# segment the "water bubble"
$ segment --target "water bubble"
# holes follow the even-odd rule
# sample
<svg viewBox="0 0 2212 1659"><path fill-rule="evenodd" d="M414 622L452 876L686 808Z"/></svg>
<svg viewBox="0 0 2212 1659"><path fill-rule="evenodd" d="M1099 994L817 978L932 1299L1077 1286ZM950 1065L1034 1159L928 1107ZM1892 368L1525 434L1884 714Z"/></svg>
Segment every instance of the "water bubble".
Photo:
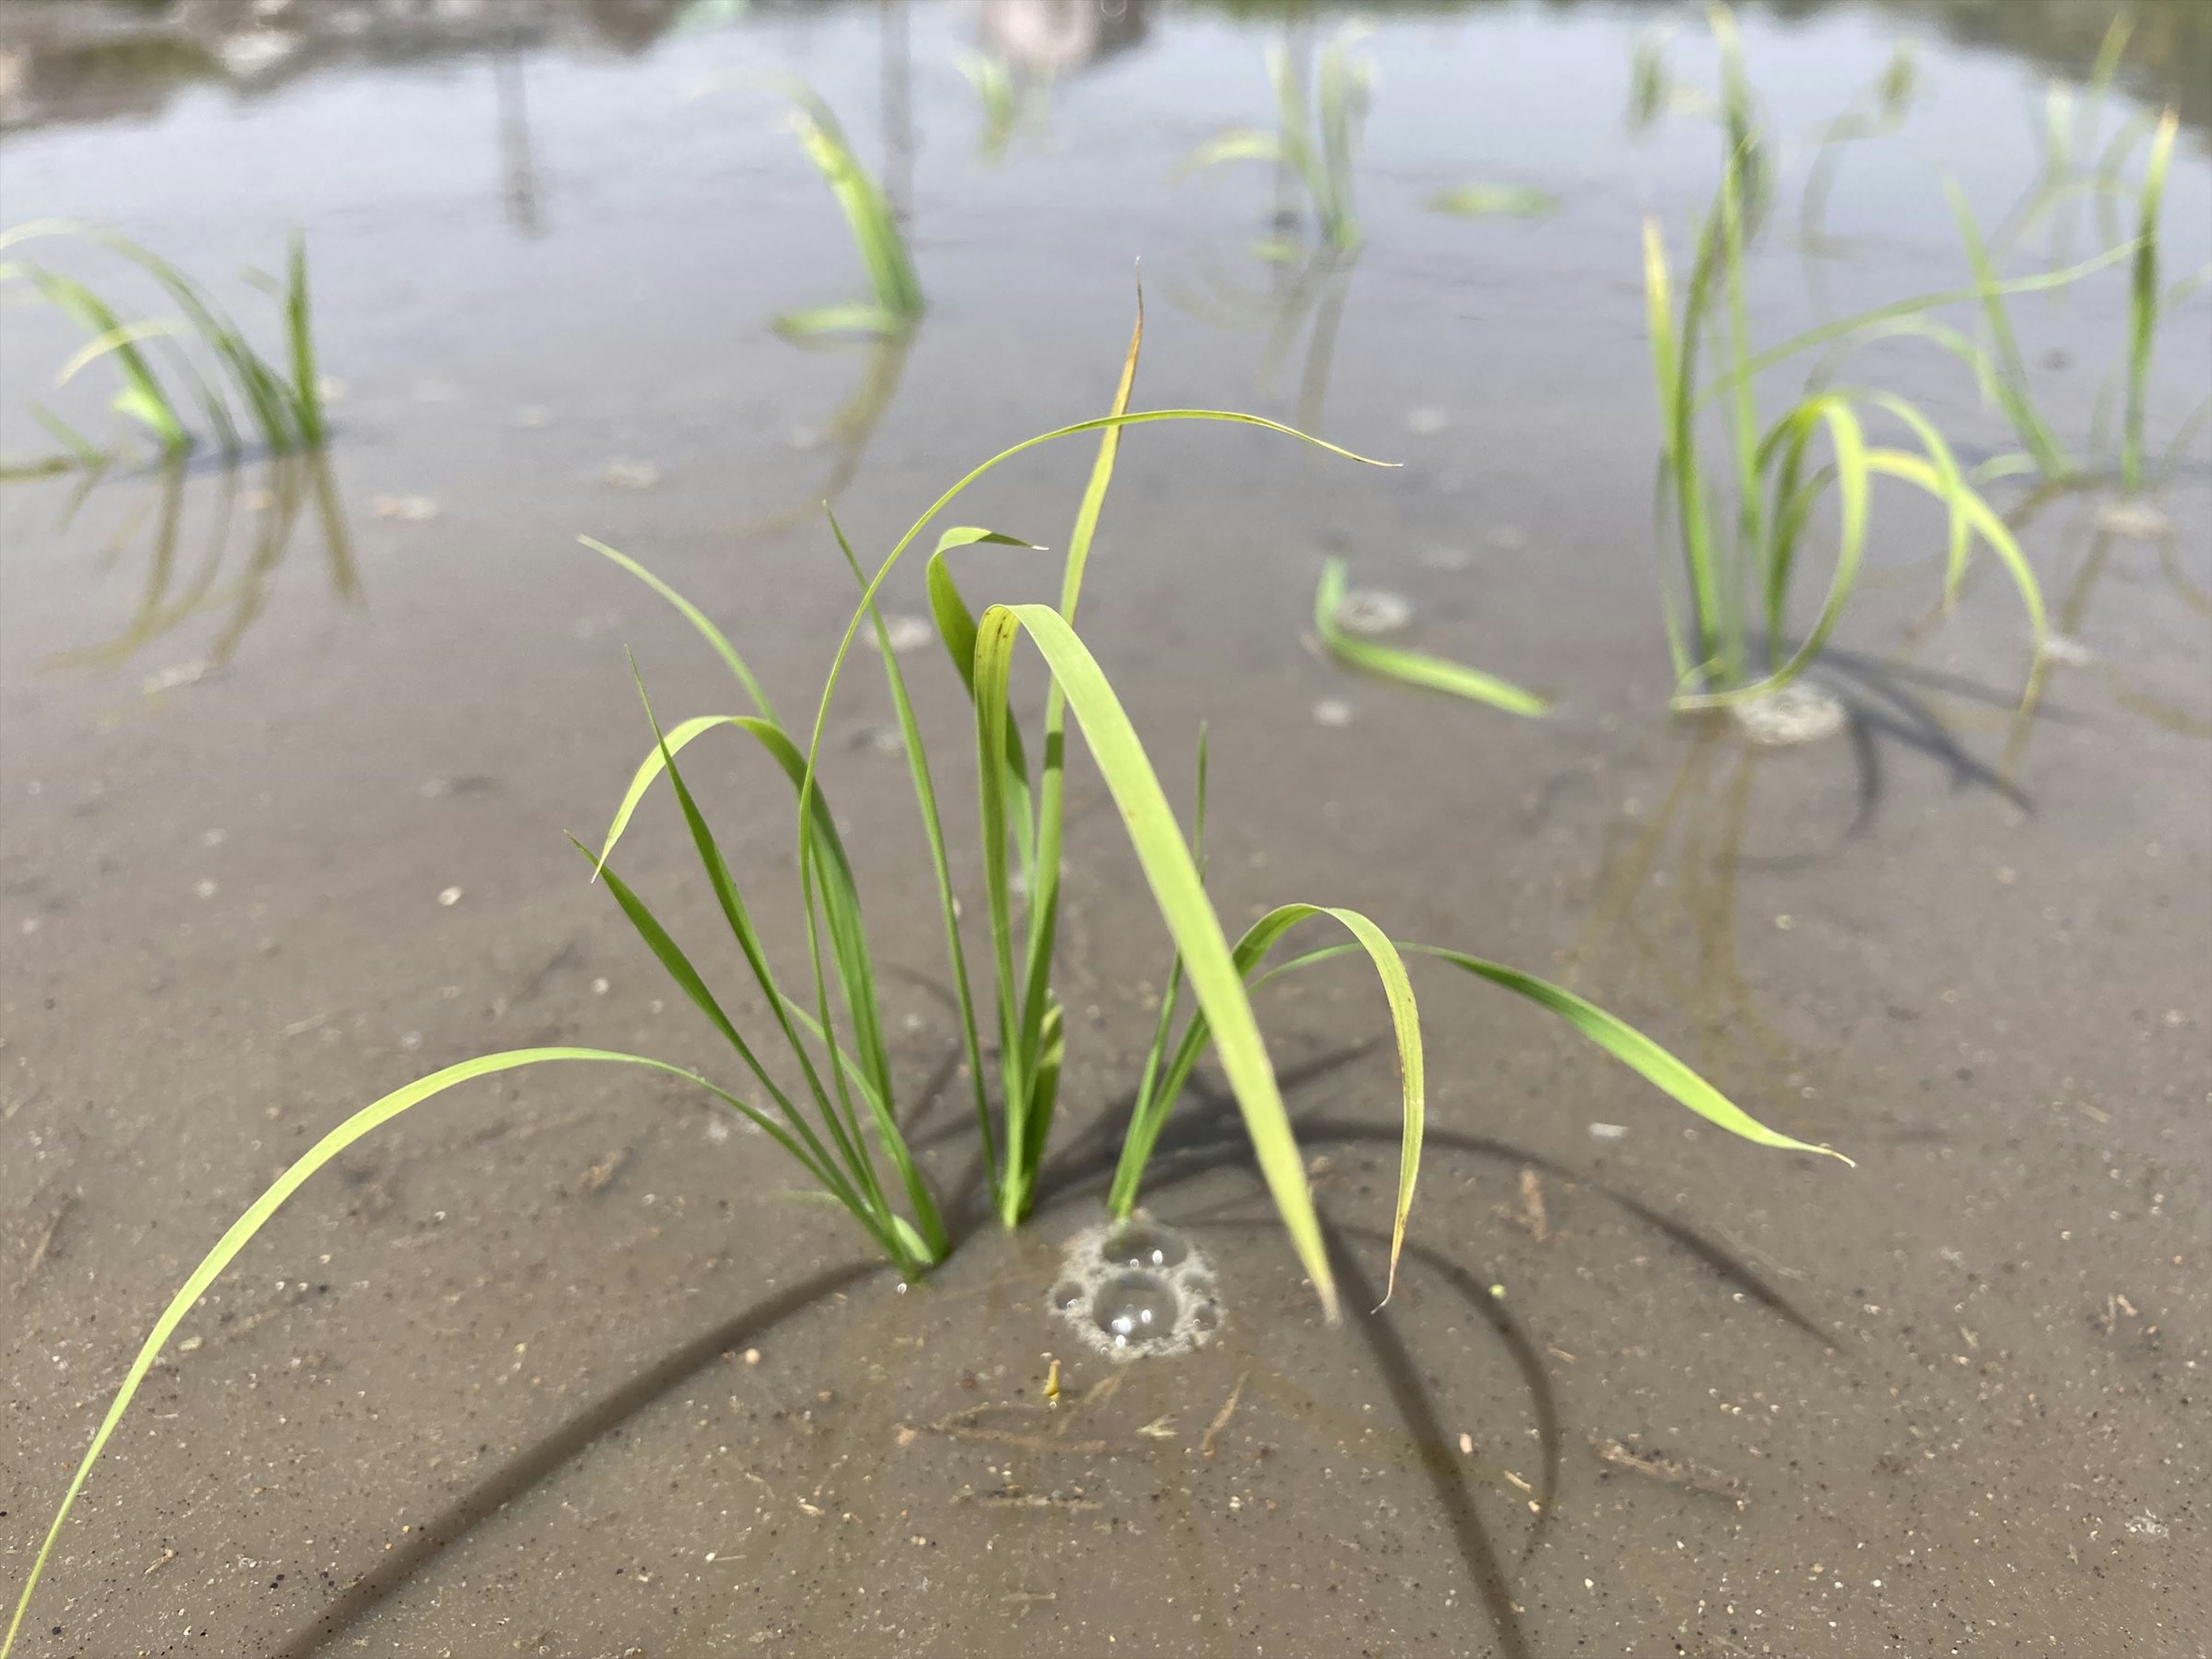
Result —
<svg viewBox="0 0 2212 1659"><path fill-rule="evenodd" d="M1188 1255L1188 1245L1176 1234L1144 1220L1133 1220L1109 1234L1101 1247L1101 1257L1112 1265L1137 1268L1164 1268L1179 1266Z"/></svg>
<svg viewBox="0 0 2212 1659"><path fill-rule="evenodd" d="M1148 1270L1132 1268L1119 1273L1097 1292L1091 1305L1092 1316L1098 1328L1110 1335L1115 1346L1164 1340L1174 1332L1180 1315L1180 1304L1168 1279Z"/></svg>
<svg viewBox="0 0 2212 1659"><path fill-rule="evenodd" d="M1223 1316L1212 1266L1192 1239L1141 1214L1126 1220L1103 1220L1075 1234L1066 1243L1060 1273L1045 1299L1087 1346L1116 1360L1173 1357L1206 1344L1223 1325Z"/></svg>

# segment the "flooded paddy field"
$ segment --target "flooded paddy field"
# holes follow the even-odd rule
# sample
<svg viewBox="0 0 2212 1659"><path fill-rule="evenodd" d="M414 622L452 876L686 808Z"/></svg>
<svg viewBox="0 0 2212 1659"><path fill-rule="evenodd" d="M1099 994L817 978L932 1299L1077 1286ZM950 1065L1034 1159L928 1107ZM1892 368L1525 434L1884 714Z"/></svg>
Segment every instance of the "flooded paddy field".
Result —
<svg viewBox="0 0 2212 1659"><path fill-rule="evenodd" d="M1395 935L1518 964L1632 1020L1776 1132L1848 1153L1848 1168L1747 1146L1674 1104L1536 1008L1417 963L1428 1144L1395 1292L1383 1302L1401 1120L1392 1027L1357 960L1286 977L1255 994L1346 1310L1331 1326L1210 1060L1182 1096L1143 1188L1147 1212L1206 1263L1075 1329L1054 1305L1069 1240L1094 1241L1173 949L1104 779L1071 742L1055 991L1066 1018L1054 1135L1029 1226L997 1225L975 1143L927 848L880 664L856 647L823 728L822 775L867 905L890 1065L957 1249L910 1287L760 1133L628 1067L546 1067L485 1079L415 1109L312 1179L185 1317L94 1471L47 1562L15 1650L24 1654L2142 1655L2212 1653L2212 305L2186 293L2159 318L2141 412L2148 477L2112 476L2124 419L2133 263L2010 297L2033 403L2083 475L2046 487L1998 464L1979 486L2012 527L2049 615L2032 616L1986 547L1948 612L1947 513L1894 480L1878 489L1850 608L1803 684L1840 716L1802 744L1764 744L1728 713L1671 713L1661 600L1680 568L1656 468L1644 222L1680 287L1727 149L1710 104L1723 62L1702 12L1640 6L22 6L0 20L0 208L111 226L196 276L260 331L271 312L240 267L277 270L301 233L329 442L9 479L0 488L0 1581L10 1609L83 1449L158 1312L222 1231L290 1161L355 1109L442 1066L539 1045L635 1049L734 1081L724 1050L565 836L596 847L652 740L625 647L665 721L736 708L734 688L682 617L582 546L620 549L714 617L803 738L856 586L820 514L827 495L863 564L969 469L1032 434L1103 414L1124 356L1141 259L1146 341L1133 406L1246 409L1398 465L1366 468L1272 433L1220 423L1130 428L1079 614L1178 811L1207 731L1206 888L1231 935L1291 899L1350 906ZM2111 11L2100 6L1746 6L1735 20L1772 169L1744 325L1761 343L1916 295L1972 288L1945 179L1994 238L2053 166L2048 89L2085 124ZM2165 183L2160 281L2212 259L2206 37L2186 6L2147 3L2080 158L2136 125L2120 192L2086 189L2015 229L2005 276L2067 270L2136 235L2136 182L2160 110L2180 117ZM1185 171L1224 129L1274 130L1266 52L1370 63L1355 242L1322 234L1317 198L1263 161ZM920 319L892 333L779 333L772 321L868 292L865 268L769 76L800 76L836 113L903 228ZM885 586L975 963L987 953L970 703L929 626L921 557ZM795 975L806 950L781 776L711 735L684 773ZM85 333L51 305L0 310L0 451L50 451L34 404L106 442L107 365L53 386ZM1833 371L1911 399L1963 468L2021 447L2001 397L1928 338L1899 334ZM1551 700L1540 720L1349 672L1312 635L1325 560L1392 644L1480 666ZM622 873L763 1028L712 888L664 788L623 842ZM945 520L1065 550L1096 448L1073 436L981 481ZM1058 558L1008 545L964 551L969 600L1049 601ZM1171 1354L1115 1346L1133 1306L1211 1328ZM74 243L52 258L155 313L161 297ZM1832 506L1792 621L1809 627L1832 563ZM1802 394L1817 352L1761 383L1770 421ZM1527 210L1454 214L1431 203L1472 183ZM1891 122L1876 88L1911 41L1913 87Z"/></svg>

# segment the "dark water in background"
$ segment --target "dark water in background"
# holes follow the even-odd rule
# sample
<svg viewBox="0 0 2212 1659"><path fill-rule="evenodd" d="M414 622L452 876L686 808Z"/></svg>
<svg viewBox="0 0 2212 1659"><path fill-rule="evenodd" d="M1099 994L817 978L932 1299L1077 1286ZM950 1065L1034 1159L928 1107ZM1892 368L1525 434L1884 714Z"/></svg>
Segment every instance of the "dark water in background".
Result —
<svg viewBox="0 0 2212 1659"><path fill-rule="evenodd" d="M2066 632L2094 654L2053 678L2052 716L2008 754L2009 703L2028 662L2018 604L1987 574L1948 624L1922 629L1941 524L1883 497L1864 605L1838 639L1856 661L1918 676L1859 681L1864 746L1763 753L1664 717L1649 488L1655 445L1638 224L1655 213L1679 261L1717 176L1708 124L1679 115L1642 138L1626 131L1631 54L1670 17L1673 66L1706 82L1711 53L1690 13L1593 6L1376 9L1379 67L1358 182L1367 245L1349 267L1259 259L1276 184L1257 166L1171 183L1177 161L1212 132L1268 118L1273 12L1132 6L1075 29L1050 96L994 165L955 55L1038 15L953 5L138 12L12 7L0 18L0 217L81 216L115 226L217 282L247 315L231 271L310 249L325 368L339 380L331 536L312 480L111 477L79 503L66 479L0 490L0 1562L27 1562L83 1439L160 1300L285 1159L348 1109L432 1066L492 1047L572 1041L714 1057L603 897L582 886L563 830L589 836L644 749L622 655L635 652L665 715L725 706L714 665L681 624L573 543L589 532L646 559L724 621L788 712L817 688L850 587L811 513L826 488L866 556L957 475L1006 442L1103 409L1142 258L1149 319L1139 401L1250 407L1403 464L1389 473L1216 428L1152 428L1131 435L1085 596L1085 625L1164 771L1210 721L1224 915L1297 896L1570 978L1705 1068L1776 1126L1859 1159L1856 1173L1811 1169L1691 1129L1635 1082L1521 1010L1423 981L1438 1131L1415 1235L1442 1254L1410 1272L1387 1321L1314 1328L1285 1251L1265 1230L1208 1232L1230 1304L1225 1337L1050 1431L1105 1452L951 1433L972 1407L1035 1402L1054 1329L1043 1245L977 1247L927 1291L895 1298L882 1280L763 1331L742 1311L848 1257L836 1218L783 1198L782 1170L715 1139L688 1102L548 1073L454 1097L352 1154L308 1191L188 1328L118 1438L34 1608L37 1652L2203 1653L2212 951L2212 502L2201 440L2162 500L2164 544L2095 536L2096 497L2049 507L2023 532ZM1986 224L2029 185L2045 75L2081 74L2105 10L2055 4L1750 9L1752 76L1780 141L1782 206L1756 264L1755 334L1964 279L1940 179L1955 177ZM779 69L819 88L907 204L929 313L905 350L802 350L768 319L860 292L859 268L774 99L718 79ZM1079 765L1064 991L1075 1025L1064 1098L1078 1120L1125 1097L1164 951L1097 782ZM885 957L924 975L942 969L890 714L865 660L839 700L831 787ZM1540 725L1383 689L1317 663L1300 645L1320 558L1413 603L1410 637L1560 698ZM1338 1122L1389 1123L1395 1084L1382 1055L1334 1060L1381 1029L1372 990L1350 975L1287 987L1262 1009L1297 1107ZM2039 394L2075 444L2124 338L2124 273L2014 302ZM2198 9L2148 6L2136 92L2179 100L2166 269L2212 257ZM1811 135L1879 74L1902 33L1919 42L1923 84L1897 135L1853 146L1826 222L1843 257L1813 257L1795 234ZM1090 459L1063 446L992 478L954 515L1059 544ZM1966 375L1932 350L1884 349L1857 371L1923 401L1965 453L2007 443ZM43 446L25 416L74 342L35 312L0 313L0 450ZM742 773L708 779L780 942L787 806ZM2151 410L2155 435L2212 392L2212 324L2202 296L2166 319ZM1319 1192L1347 1223L1387 1212L1389 1146L1310 1135ZM633 837L632 878L676 915L707 902L665 823ZM1425 212L1431 191L1468 179L1555 192L1538 222ZM928 991L886 991L902 1062L918 1081L951 1037ZM963 702L937 665L912 665L958 816ZM1023 556L981 556L969 591L1042 596ZM1261 1212L1231 1176L1160 1206ZM1662 1455L1717 1492L1605 1461L1608 1444ZM1198 1442L1240 1376L1251 1379L1213 1459ZM2102 245L2094 215L2017 267Z"/></svg>

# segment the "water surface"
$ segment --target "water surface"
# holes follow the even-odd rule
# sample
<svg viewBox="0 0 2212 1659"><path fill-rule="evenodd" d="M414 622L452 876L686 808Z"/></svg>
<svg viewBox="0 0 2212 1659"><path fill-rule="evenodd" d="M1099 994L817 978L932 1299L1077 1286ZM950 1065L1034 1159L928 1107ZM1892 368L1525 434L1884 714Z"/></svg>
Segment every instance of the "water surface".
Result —
<svg viewBox="0 0 2212 1659"><path fill-rule="evenodd" d="M2044 719L2010 714L2030 659L2016 599L1986 571L1955 617L1932 619L1942 524L1885 497L1867 599L1838 636L1858 738L1765 752L1672 720L1651 541L1656 441L1638 239L1658 216L1679 261L1717 179L1711 126L1626 128L1634 44L1656 21L1678 72L1711 82L1702 27L1646 8L1383 8L1367 50L1379 69L1358 179L1366 245L1282 264L1278 180L1255 166L1173 182L1178 161L1232 123L1270 118L1261 51L1284 25L1244 8L1125 8L1041 40L1036 17L1000 6L456 9L441 22L224 20L196 33L142 13L26 7L7 19L9 221L82 216L127 231L251 313L235 275L304 231L325 368L343 385L327 471L120 470L0 492L0 1561L26 1565L144 1325L201 1251L292 1156L364 1102L436 1066L493 1048L570 1040L717 1061L562 832L598 833L650 735L633 700L626 645L665 715L733 706L682 621L574 541L589 532L647 560L728 628L787 714L811 706L852 587L816 503L877 557L945 483L1007 442L1103 409L1144 262L1141 403L1249 407L1401 465L1370 470L1218 427L1134 434L1097 550L1082 624L1181 798L1200 720L1209 724L1212 878L1226 919L1295 896L1565 978L1638 1022L1790 1133L1848 1150L1855 1172L1724 1142L1528 1009L1423 980L1433 1139L1413 1259L1389 1312L1332 1331L1194 1097L1191 1144L1160 1181L1162 1214L1189 1225L1220 1271L1219 1339L1125 1369L1071 1340L1047 1306L1056 1244L1097 1218L1072 1164L1066 1204L1028 1240L980 1237L933 1284L902 1296L785 1170L668 1086L547 1072L459 1093L386 1130L309 1187L187 1324L81 1505L34 1609L28 1652L2203 1653L2212 1242L2212 493L2201 439L2160 497L2162 543L2098 534L2095 493L2021 512L2026 549L2086 665L2055 672ZM2081 76L2102 25L1978 40L1971 7L1763 9L1742 20L1777 137L1781 205L1757 258L1753 326L1773 338L1859 307L1966 279L1942 188L1956 177L1986 223L2032 185L2046 76ZM890 710L860 659L830 715L828 776L869 901L899 1061L917 1090L945 1061L945 965ZM1101 785L1078 762L1067 893L1071 1158L1133 1084L1167 953ZM1317 1194L1345 1229L1384 1225L1395 1165L1387 1029L1370 982L1316 974L1261 1009L1307 1116ZM909 346L805 349L767 324L779 311L854 296L859 267L832 204L751 75L794 72L815 85L908 211L929 312ZM1301 642L1321 559L1403 595L1409 638L1556 695L1540 724L1348 679ZM2078 445L2124 335L2125 273L2014 302L2039 396ZM2166 269L2212 258L2198 36L2148 8L2109 130L2137 97L2179 97L2186 125L2168 186ZM1809 251L1796 222L1818 127L1917 41L1923 90L1894 136L1854 145ZM798 947L779 780L701 766L775 943ZM49 394L73 340L51 315L0 314L0 450L44 447L33 398L98 428L86 383ZM1062 545L1089 451L1060 446L981 486L956 516ZM980 44L1054 54L1045 109L994 157L956 54ZM2008 446L1954 362L1909 343L1863 360L1980 458ZM2171 435L2212 389L2212 316L2201 296L2166 319L2148 422ZM708 901L678 826L649 811L629 845L629 878L678 916ZM909 659L942 789L971 816L964 700L927 653ZM1540 221L1464 222L1425 212L1433 190L1476 179L1555 193ZM1037 556L993 550L968 566L969 595L1045 597ZM2030 240L2019 270L2102 246L2094 214ZM918 569L895 576L893 607L924 609ZM1371 1236L1347 1231L1356 1270L1379 1279Z"/></svg>

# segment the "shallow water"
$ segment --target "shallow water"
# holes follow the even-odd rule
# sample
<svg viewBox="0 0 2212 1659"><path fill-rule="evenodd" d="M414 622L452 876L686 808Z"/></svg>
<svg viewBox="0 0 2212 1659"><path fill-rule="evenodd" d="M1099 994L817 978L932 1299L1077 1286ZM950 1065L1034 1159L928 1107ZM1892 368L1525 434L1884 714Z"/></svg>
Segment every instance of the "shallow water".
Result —
<svg viewBox="0 0 2212 1659"><path fill-rule="evenodd" d="M2160 501L2166 541L2095 536L2094 500L2031 516L2023 541L2085 659L2054 670L2044 719L2015 729L2027 628L1993 569L1929 627L1937 517L1885 497L1876 571L1831 659L1854 735L1764 750L1731 726L1670 722L1651 532L1639 221L1659 214L1678 258L1715 179L1711 127L1625 131L1628 60L1650 13L1597 7L1409 10L1368 42L1378 66L1355 264L1256 258L1275 186L1258 167L1178 184L1177 160L1218 127L1267 118L1269 23L1231 10L1127 8L992 165L955 53L977 42L969 9L550 7L301 46L64 55L80 9L5 19L15 124L0 147L8 222L68 214L111 223L253 300L228 273L308 236L326 372L344 383L328 474L116 476L0 490L0 1544L11 1588L141 1333L199 1253L283 1164L376 1093L491 1048L595 1042L712 1066L712 1038L675 998L561 836L596 833L650 734L630 699L627 645L664 713L726 706L719 670L678 619L575 544L595 534L647 561L727 624L787 714L809 704L851 602L813 501L878 554L968 465L1106 405L1141 257L1148 307L1139 402L1250 407L1404 465L1378 472L1221 428L1131 435L1082 623L1179 796L1200 719L1213 754L1210 868L1226 919L1290 897L1352 904L1395 930L1562 976L1644 1025L1777 1128L1848 1150L1857 1170L1796 1162L1705 1130L1536 1014L1440 976L1419 985L1431 1030L1431 1160L1389 1310L1321 1326L1210 1094L1152 1202L1216 1270L1221 1329L1206 1346L1130 1364L1089 1351L1048 1306L1066 1237L1098 1218L1071 1163L1065 1201L1019 1240L988 1231L934 1281L836 1276L855 1243L672 1084L525 1073L456 1095L381 1133L308 1188L186 1325L96 1474L34 1606L26 1652L2203 1655L2212 1474L2212 489L2201 438ZM1972 9L1851 9L1744 20L1753 74L1784 135L1782 207L1757 265L1761 337L1965 278L1937 173L1959 178L1986 223L2033 180L2028 118L2087 43L1951 44ZM1284 982L1261 1009L1347 1268L1380 1297L1396 1083L1378 998L1350 969ZM1074 769L1063 991L1069 1159L1115 1126L1167 950L1097 777ZM858 291L857 261L771 99L717 79L781 68L806 76L908 182L929 312L912 346L808 351L770 333L775 313ZM830 787L882 955L918 976L944 969L890 707L864 657L830 714ZM1349 678L1303 648L1321 558L1405 596L1400 641L1450 653L1559 696L1520 722ZM2014 303L2053 423L2077 442L2123 336L2124 273ZM1840 257L1796 245L1808 133L1877 75L1900 30L1920 40L1924 91L1897 137L1853 146L1826 214ZM1061 445L994 477L955 515L1060 544L1090 459ZM0 313L0 450L41 447L26 415L74 343L50 316ZM1949 359L1902 345L1865 360L1978 456L2005 446ZM788 799L742 771L699 781L746 868L780 869ZM2149 420L2170 434L2212 387L2202 296L2166 319ZM2212 169L2186 127L2167 192L2166 269L2212 258ZM630 879L679 916L708 900L678 830L654 812L628 843ZM927 650L908 658L942 791L966 805L964 701ZM898 1062L918 1089L954 1034L937 993L887 977ZM1563 198L1538 222L1425 212L1431 190L1473 179ZM1042 596L1036 556L994 550L968 591ZM955 1104L929 1168L949 1188L965 1163ZM787 953L797 927L759 876L765 927Z"/></svg>

